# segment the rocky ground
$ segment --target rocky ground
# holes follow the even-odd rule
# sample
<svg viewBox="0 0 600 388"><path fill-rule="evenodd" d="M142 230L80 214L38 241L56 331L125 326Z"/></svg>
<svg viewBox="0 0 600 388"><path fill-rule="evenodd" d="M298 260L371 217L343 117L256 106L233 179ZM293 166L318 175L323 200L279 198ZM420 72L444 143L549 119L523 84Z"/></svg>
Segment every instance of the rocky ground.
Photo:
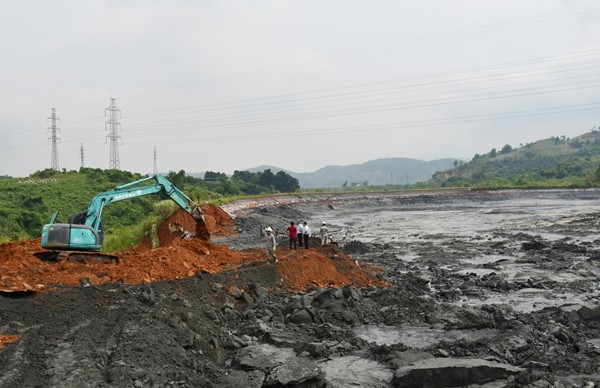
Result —
<svg viewBox="0 0 600 388"><path fill-rule="evenodd" d="M591 207L582 213L523 214L499 205L510 199L571 201L588 200L587 194L502 192L498 193L453 192L314 198L236 209L235 233L215 233L211 243L171 241L169 246L153 250L144 246L123 254L124 261L114 269L51 263L36 264L28 253L35 243L0 246L1 285L29 284L32 288L0 295L0 387L413 387L478 386L501 387L590 387L600 384L600 310L599 293L600 241L590 238L590 229L599 229L600 214ZM473 233L439 232L429 225L417 232L408 227L392 239L368 238L370 227L348 217L349 213L376 214L392 209L405 212L415 225L426 220L422 210L466 213L474 208L485 209L484 214L500 214L505 223ZM351 227L356 238L342 248L320 247L314 238L309 250L289 251L284 243L277 250L281 263L265 265L259 237L260 226L273 225L283 230L290 220L307 220L314 226L327 216L333 231ZM23 257L23 266L17 268L14 257ZM388 222L384 216L373 225ZM523 227L513 227L516 219Z"/></svg>

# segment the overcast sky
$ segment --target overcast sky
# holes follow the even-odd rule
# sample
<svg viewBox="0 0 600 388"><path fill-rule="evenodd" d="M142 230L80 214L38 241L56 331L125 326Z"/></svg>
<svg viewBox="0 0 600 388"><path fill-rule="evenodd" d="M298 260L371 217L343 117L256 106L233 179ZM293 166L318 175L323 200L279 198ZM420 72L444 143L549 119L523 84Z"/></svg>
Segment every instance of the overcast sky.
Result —
<svg viewBox="0 0 600 388"><path fill-rule="evenodd" d="M600 1L584 0L438 0L156 1L151 0L87 1L75 0L53 1L0 1L0 175L24 176L51 166L51 147L48 117L52 107L60 119L59 167L71 170L81 166L80 148L83 143L85 167L109 168L105 110L113 97L121 113L120 169L151 174L156 146L158 171L218 171L227 173L266 164L298 172L311 172L328 165L348 165L384 157L406 157L429 161L448 157L466 159L510 143L513 147L553 136L575 137L600 125Z"/></svg>

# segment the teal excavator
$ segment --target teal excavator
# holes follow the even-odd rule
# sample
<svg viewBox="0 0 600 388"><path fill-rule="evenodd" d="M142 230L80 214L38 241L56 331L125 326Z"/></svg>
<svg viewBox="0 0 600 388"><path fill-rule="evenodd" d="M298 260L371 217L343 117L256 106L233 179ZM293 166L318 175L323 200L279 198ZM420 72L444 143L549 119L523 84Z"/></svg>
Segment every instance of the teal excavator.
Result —
<svg viewBox="0 0 600 388"><path fill-rule="evenodd" d="M66 223L57 222L58 209L53 215L49 223L42 228L41 246L50 251L39 252L35 255L45 260L56 261L68 260L78 262L106 262L117 263L119 258L115 255L101 253L104 239L104 232L101 219L103 208L111 203L135 198L152 194L161 193L175 202L197 221L196 235L201 234L203 238L209 236L203 212L195 202L161 175L154 175L128 184L118 186L109 191L98 194L93 198L86 211L73 214ZM149 181L155 181L152 185L141 185Z"/></svg>

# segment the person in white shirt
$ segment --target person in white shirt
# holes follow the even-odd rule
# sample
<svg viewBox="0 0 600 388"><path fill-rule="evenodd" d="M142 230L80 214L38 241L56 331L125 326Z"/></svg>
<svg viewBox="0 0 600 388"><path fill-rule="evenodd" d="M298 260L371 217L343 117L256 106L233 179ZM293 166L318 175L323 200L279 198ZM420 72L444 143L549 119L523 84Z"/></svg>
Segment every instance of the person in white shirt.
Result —
<svg viewBox="0 0 600 388"><path fill-rule="evenodd" d="M268 263L272 263L274 264L278 262L278 260L275 253L276 245L276 240L274 235L273 235L271 227L267 227L265 230L266 234L266 258Z"/></svg>
<svg viewBox="0 0 600 388"><path fill-rule="evenodd" d="M308 244L308 240L311 235L311 231L309 226L308 226L306 221L304 222L303 223L303 236L305 249L307 249L309 248Z"/></svg>
<svg viewBox="0 0 600 388"><path fill-rule="evenodd" d="M297 236L299 247L300 248L302 248L303 244L303 239L304 229L303 225L301 221L300 220L297 224Z"/></svg>
<svg viewBox="0 0 600 388"><path fill-rule="evenodd" d="M328 244L328 227L327 227L325 222L323 222L321 227L320 230L321 246Z"/></svg>

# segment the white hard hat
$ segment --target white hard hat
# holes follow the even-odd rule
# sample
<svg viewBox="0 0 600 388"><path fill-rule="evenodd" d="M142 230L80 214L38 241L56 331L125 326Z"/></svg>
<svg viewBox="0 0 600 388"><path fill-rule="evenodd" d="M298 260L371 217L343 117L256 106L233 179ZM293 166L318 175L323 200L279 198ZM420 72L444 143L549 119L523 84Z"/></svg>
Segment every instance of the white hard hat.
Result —
<svg viewBox="0 0 600 388"><path fill-rule="evenodd" d="M267 232L272 232L272 228L270 227L268 227L264 230Z"/></svg>
<svg viewBox="0 0 600 388"><path fill-rule="evenodd" d="M321 223L324 225L326 225L326 222L324 221Z"/></svg>

